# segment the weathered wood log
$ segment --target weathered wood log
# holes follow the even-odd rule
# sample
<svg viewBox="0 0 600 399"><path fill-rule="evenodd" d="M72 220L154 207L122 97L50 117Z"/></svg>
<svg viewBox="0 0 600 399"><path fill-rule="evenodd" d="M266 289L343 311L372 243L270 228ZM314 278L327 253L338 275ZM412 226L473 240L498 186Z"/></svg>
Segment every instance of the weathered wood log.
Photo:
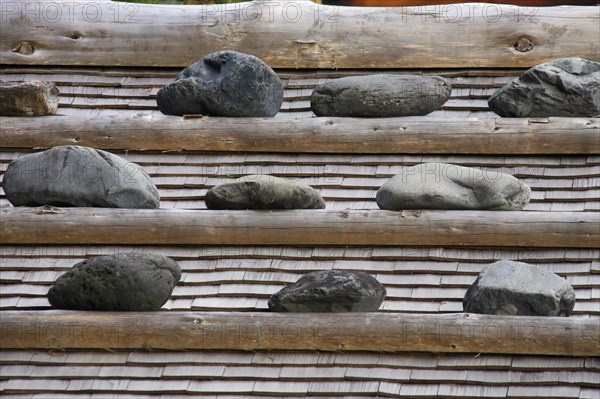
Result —
<svg viewBox="0 0 600 399"><path fill-rule="evenodd" d="M436 5L449 4L455 4L458 0L322 0L321 3L328 5L352 6L367 7L396 7L417 6L428 7ZM509 4L517 6L532 7L540 7L568 5L596 5L598 0L494 0L487 2L491 4Z"/></svg>
<svg viewBox="0 0 600 399"><path fill-rule="evenodd" d="M215 350L263 350L384 351L389 352L418 351L452 353L490 353L580 356L600 356L600 326L596 320L552 317L498 316L470 314L423 315L380 313L344 313L330 314L301 313L287 314L283 313L159 312L134 313L56 311L4 311L0 320L0 349L157 349L180 350L204 349Z"/></svg>
<svg viewBox="0 0 600 399"><path fill-rule="evenodd" d="M359 210L334 211L322 210L242 211L176 210L172 209L144 210L97 208L58 208L43 207L2 209L0 216L0 233L4 244L111 244L280 245L385 245L546 247L592 248L597 246L600 235L600 221L597 214L584 212L453 211L405 211L399 212L376 210L369 211Z"/></svg>
<svg viewBox="0 0 600 399"><path fill-rule="evenodd" d="M227 49L253 54L274 68L400 68L469 67L527 67L559 58L577 56L596 60L600 59L599 29L597 8L572 6L543 8L473 3L450 5L378 8L323 6L306 0L258 1L221 5L185 6L159 6L98 0L93 2L55 1L16 1L1 0L2 14L0 53L3 63L38 65L152 66L186 66L210 52ZM517 45L524 40L531 44L525 46Z"/></svg>
<svg viewBox="0 0 600 399"><path fill-rule="evenodd" d="M191 119L160 115L111 116L103 118L51 117L37 118L0 118L0 148L48 148L60 145L80 145L107 150L146 150L165 151L194 150L205 151L359 153L501 154L585 154L600 153L600 120L596 118L577 118L521 119L499 118L492 120L466 119L433 119L425 117L361 119L347 118L309 118L294 120L247 118L222 118L214 117Z"/></svg>

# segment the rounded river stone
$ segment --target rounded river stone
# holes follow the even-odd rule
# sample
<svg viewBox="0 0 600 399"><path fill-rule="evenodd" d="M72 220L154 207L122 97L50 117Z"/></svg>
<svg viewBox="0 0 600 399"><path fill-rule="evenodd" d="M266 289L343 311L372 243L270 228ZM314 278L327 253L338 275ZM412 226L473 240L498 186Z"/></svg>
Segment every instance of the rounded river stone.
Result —
<svg viewBox="0 0 600 399"><path fill-rule="evenodd" d="M176 81L167 85L157 93L157 104L162 113L170 115L198 114L218 116L243 117L273 117L279 110L283 101L283 86L277 74L261 60L254 56L233 51L220 51L207 55L178 74Z"/></svg>
<svg viewBox="0 0 600 399"><path fill-rule="evenodd" d="M449 98L451 91L450 83L442 77L434 76L379 74L378 75L356 76L336 79L317 86L311 97L311 110L318 116L367 117L394 117L426 115L440 108Z"/></svg>
<svg viewBox="0 0 600 399"><path fill-rule="evenodd" d="M438 163L426 163L413 166L404 166L400 168L400 172L381 186L376 195L377 204L382 209L392 210L415 209L444 209L505 210L520 210L529 202L531 190L528 186L513 176L495 171L487 171L450 164Z"/></svg>
<svg viewBox="0 0 600 399"><path fill-rule="evenodd" d="M3 187L9 201L15 206L40 206L44 205L86 207L137 208L158 208L160 204L159 192L149 176L142 167L106 151L78 146L60 146L41 152L27 155L17 158L10 163L4 176Z"/></svg>
<svg viewBox="0 0 600 399"><path fill-rule="evenodd" d="M284 179L268 175L248 175L229 183L221 184L210 189L205 196L205 201L208 209L229 209L233 210L254 209L320 209L325 208L325 202L319 193L311 187L305 184L289 182Z"/></svg>
<svg viewBox="0 0 600 399"><path fill-rule="evenodd" d="M181 277L181 269L172 259L158 254L120 254L116 255L94 257L74 265L72 269L58 278L48 293L48 299L52 307L62 309L108 311L157 311L169 299L175 286Z"/></svg>

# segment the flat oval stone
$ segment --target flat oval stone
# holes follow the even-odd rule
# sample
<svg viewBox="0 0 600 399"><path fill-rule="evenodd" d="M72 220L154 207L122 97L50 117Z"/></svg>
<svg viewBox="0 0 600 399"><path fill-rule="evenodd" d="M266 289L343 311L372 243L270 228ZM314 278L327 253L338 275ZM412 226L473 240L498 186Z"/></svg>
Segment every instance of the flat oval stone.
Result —
<svg viewBox="0 0 600 399"><path fill-rule="evenodd" d="M270 310L276 312L370 312L377 311L383 302L386 294L386 290L381 283L371 276L362 272L358 272L335 270L313 272L303 275L296 283L289 285L271 296L268 305Z"/></svg>
<svg viewBox="0 0 600 399"><path fill-rule="evenodd" d="M167 85L157 93L157 104L162 113L170 115L199 114L218 116L245 117L271 117L278 113L283 101L283 85L275 72L257 57L233 51L220 51L207 55L195 63L186 68L176 77L176 81Z"/></svg>
<svg viewBox="0 0 600 399"><path fill-rule="evenodd" d="M319 193L308 185L290 182L284 179L268 175L248 175L229 183L221 184L210 189L205 196L205 201L208 209L229 209L233 210L250 209L320 209L325 208L325 202Z"/></svg>
<svg viewBox="0 0 600 399"><path fill-rule="evenodd" d="M561 59L535 66L497 91L490 97L488 104L491 110L502 117L549 117L553 116L576 117L585 117L600 116L600 63L575 57Z"/></svg>
<svg viewBox="0 0 600 399"><path fill-rule="evenodd" d="M3 187L9 201L15 206L39 206L43 205L89 207L136 208L158 208L160 204L159 192L149 176L140 166L108 152L81 146L60 146L41 152L27 155L17 158L10 163L4 176Z"/></svg>
<svg viewBox="0 0 600 399"><path fill-rule="evenodd" d="M449 98L451 91L451 84L443 77L430 76L379 74L378 75L356 76L337 79L327 82L316 87L311 96L311 110L318 116L369 117L394 117L424 115L428 114L440 108Z"/></svg>
<svg viewBox="0 0 600 399"><path fill-rule="evenodd" d="M73 268L58 278L48 293L48 299L52 307L61 309L82 310L113 311L158 311L170 297L175 286L179 282L181 275L181 269L172 259L158 254L118 254L120 255L102 256L88 259L73 266Z"/></svg>
<svg viewBox="0 0 600 399"><path fill-rule="evenodd" d="M485 267L465 294L463 301L464 312L505 315L560 316L570 316L575 304L575 292L570 284L564 279L554 273L537 266L508 260L501 260Z"/></svg>
<svg viewBox="0 0 600 399"><path fill-rule="evenodd" d="M510 175L493 171L486 171L449 164L439 163L426 163L417 165L401 167L399 173L381 186L376 195L377 204L382 209L392 210L413 209L449 209L500 210L520 210L529 202L531 190L527 185Z"/></svg>

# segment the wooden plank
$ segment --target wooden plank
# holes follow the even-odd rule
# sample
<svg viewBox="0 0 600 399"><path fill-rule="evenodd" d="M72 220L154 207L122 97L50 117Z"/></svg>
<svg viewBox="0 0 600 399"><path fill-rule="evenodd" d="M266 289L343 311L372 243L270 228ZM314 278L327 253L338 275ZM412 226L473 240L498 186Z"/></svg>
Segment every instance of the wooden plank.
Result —
<svg viewBox="0 0 600 399"><path fill-rule="evenodd" d="M99 118L54 116L29 118L0 117L0 148L48 148L60 145L80 145L108 150L143 150L166 151L197 150L203 151L320 153L435 154L596 154L600 152L600 121L596 118L549 118L548 123L533 123L526 119L498 118L494 120L462 119L447 119L433 120L427 117L403 118L306 118L290 120L255 118L227 118L211 117L192 119L142 113L130 116L113 112Z"/></svg>
<svg viewBox="0 0 600 399"><path fill-rule="evenodd" d="M54 311L5 311L0 321L0 349L164 349L173 350L188 349L255 350L313 350L336 351L344 350L387 351L418 351L452 353L496 353L577 356L600 356L600 327L595 320L574 318L482 315L472 314L424 315L368 313L309 314L212 312L207 313L189 312L156 312L139 313Z"/></svg>
<svg viewBox="0 0 600 399"><path fill-rule="evenodd" d="M220 5L196 6L157 6L141 4L115 3L109 0L97 0L91 6L84 3L60 2L51 7L43 2L18 2L2 0L3 22L0 33L3 38L0 49L3 64L48 65L145 66L186 66L207 53L227 49L253 54L274 68L369 68L526 67L559 58L577 56L595 60L600 59L600 43L596 40L600 33L596 7L578 7L520 8L509 5L469 4L458 5L450 11L437 7L343 8L319 5L306 0L260 1ZM522 37L534 44L533 51L518 51L515 46ZM468 56L456 57L456 48ZM469 30L469 41L464 38L465 30Z"/></svg>
<svg viewBox="0 0 600 399"><path fill-rule="evenodd" d="M359 210L334 211L322 210L237 211L152 210L96 208L10 208L1 210L0 230L4 244L196 244L211 245L235 244L240 245L434 245L480 246L593 248L597 246L600 229L600 221L596 214L585 212L450 211L425 211L415 210L398 212L378 210L367 211Z"/></svg>
<svg viewBox="0 0 600 399"><path fill-rule="evenodd" d="M457 0L322 0L321 3L331 5L355 6L364 7L397 7L414 6L431 7L439 5L452 4ZM550 6L571 5L597 5L597 0L491 0L489 4L510 4L528 7Z"/></svg>

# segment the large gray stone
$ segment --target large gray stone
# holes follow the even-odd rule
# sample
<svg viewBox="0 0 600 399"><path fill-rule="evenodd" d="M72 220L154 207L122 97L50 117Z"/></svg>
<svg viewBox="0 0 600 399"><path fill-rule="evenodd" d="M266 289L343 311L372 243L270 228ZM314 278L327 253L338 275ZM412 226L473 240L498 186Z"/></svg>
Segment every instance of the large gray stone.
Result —
<svg viewBox="0 0 600 399"><path fill-rule="evenodd" d="M261 60L251 55L230 51L222 51L209 54L185 69L176 77L176 81L167 85L157 93L157 104L162 113L170 115L198 114L220 116L245 117L273 117L279 110L283 100L283 85L275 72Z"/></svg>
<svg viewBox="0 0 600 399"><path fill-rule="evenodd" d="M15 206L39 206L43 205L89 207L140 208L158 208L160 203L158 190L148 175L139 165L129 162L118 156L101 150L78 146L59 146L43 152L31 154L15 159L10 163L4 176L3 187L9 201Z"/></svg>
<svg viewBox="0 0 600 399"><path fill-rule="evenodd" d="M39 116L55 114L59 104L59 90L53 82L39 81L26 81L24 82L0 82L0 116Z"/></svg>
<svg viewBox="0 0 600 399"><path fill-rule="evenodd" d="M449 98L451 91L450 83L446 79L435 76L426 76L381 74L374 75L347 77L333 80L317 86L311 97L311 110L318 116L369 117L395 117L419 115L426 115L440 108Z"/></svg>
<svg viewBox="0 0 600 399"><path fill-rule="evenodd" d="M378 310L386 296L386 290L380 282L366 273L335 270L328 270L309 273L301 277L297 282L286 287L271 296L268 305L270 310L276 312L372 312Z"/></svg>
<svg viewBox="0 0 600 399"><path fill-rule="evenodd" d="M321 209L325 207L325 202L319 193L311 187L305 184L289 182L284 179L268 175L248 175L229 183L222 184L214 187L208 191L205 197L206 206L210 209L230 209L234 210L247 209Z"/></svg>
<svg viewBox="0 0 600 399"><path fill-rule="evenodd" d="M531 190L527 185L512 176L498 172L486 171L449 164L439 163L426 163L413 166L402 167L399 173L381 186L376 195L377 204L382 209L394 210L411 209L450 209L503 210L521 210L529 201Z"/></svg>
<svg viewBox="0 0 600 399"><path fill-rule="evenodd" d="M116 311L157 311L169 299L175 286L181 277L181 269L172 259L158 254L118 254L120 255L102 256L88 259L73 266L71 270L59 277L48 292L48 299L53 308L79 310Z"/></svg>
<svg viewBox="0 0 600 399"><path fill-rule="evenodd" d="M464 312L489 314L508 315L563 316L570 316L575 303L575 292L569 283L558 275L534 265L506 260L501 260L485 267L465 294L463 301Z"/></svg>
<svg viewBox="0 0 600 399"><path fill-rule="evenodd" d="M547 117L554 116L577 117L588 117L600 115L600 63L580 58L565 58L535 66L528 70L519 77L512 81L492 95L488 103L492 111L503 117Z"/></svg>

